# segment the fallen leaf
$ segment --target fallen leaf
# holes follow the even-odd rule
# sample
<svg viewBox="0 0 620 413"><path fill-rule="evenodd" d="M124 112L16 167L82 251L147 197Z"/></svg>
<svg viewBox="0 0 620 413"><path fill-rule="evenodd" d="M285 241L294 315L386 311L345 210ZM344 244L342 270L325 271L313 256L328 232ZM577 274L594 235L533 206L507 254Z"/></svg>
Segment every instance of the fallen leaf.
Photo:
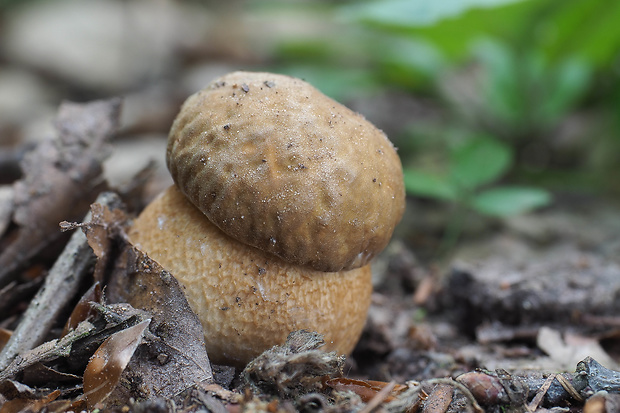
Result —
<svg viewBox="0 0 620 413"><path fill-rule="evenodd" d="M0 351L2 350L10 338L12 334L12 332L6 329L2 328L0 328Z"/></svg>
<svg viewBox="0 0 620 413"><path fill-rule="evenodd" d="M107 285L107 299L116 302L126 302L149 313L152 319L149 329L151 334L127 368L125 374L141 385L128 390L120 387L108 400L109 403L123 404L130 398L142 397L147 398L159 397L170 399L193 387L200 387L213 382L213 375L205 346L203 329L197 317L188 304L181 286L173 276L142 252L128 245L117 261L117 266Z"/></svg>
<svg viewBox="0 0 620 413"><path fill-rule="evenodd" d="M74 308L66 323L61 336L65 336L70 331L76 328L79 323L93 317L96 313L91 304L93 301L102 304L102 294L100 282L95 282L89 289L80 299Z"/></svg>
<svg viewBox="0 0 620 413"><path fill-rule="evenodd" d="M72 301L82 285L90 274L95 257L87 242L86 237L80 232L73 233L71 238L45 278L44 284L33 298L10 339L0 355L0 371L7 367L18 355L31 349L45 340L47 334L53 326L67 305ZM114 193L104 192L97 197L98 203L109 205L111 209L120 201ZM90 220L89 213L85 219Z"/></svg>
<svg viewBox="0 0 620 413"><path fill-rule="evenodd" d="M123 405L131 399L156 397L169 399L192 387L199 387L213 382L213 376L204 343L204 334L200 322L189 306L181 287L174 277L146 255L127 243L124 229L127 220L125 212L94 207L91 221L85 224L62 223L65 228L81 227L98 258L95 270L95 279L104 282L107 301L121 305L127 304L147 312L151 318L150 333L123 373L130 381L139 382L139 386L118 387L106 400L107 405Z"/></svg>
<svg viewBox="0 0 620 413"><path fill-rule="evenodd" d="M120 110L120 99L105 100L85 104L63 103L60 107L55 124L57 133L57 137L43 141L24 157L22 163L23 177L13 185L14 199L13 221L18 225L16 238L0 254L0 287L5 285L17 277L19 269L23 268L29 261L44 250L49 253L49 249L61 249L64 243L54 243L62 236L57 226L60 221L82 219L90 204L105 187L105 183L102 179L102 163L110 151L108 143L118 129Z"/></svg>
<svg viewBox="0 0 620 413"><path fill-rule="evenodd" d="M118 385L121 375L131 359L135 351L141 342L145 331L152 320L148 319L134 326L118 332L114 334L105 340L91 358L84 373L84 392L86 396L88 407L93 409L107 398Z"/></svg>
<svg viewBox="0 0 620 413"><path fill-rule="evenodd" d="M363 402L367 402L374 398L377 394L389 385L391 383L386 382L367 380L358 380L342 377L338 377L324 381L326 385L338 391L351 391L359 395ZM392 401L396 395L407 389L407 386L396 384L384 400L386 402Z"/></svg>
<svg viewBox="0 0 620 413"><path fill-rule="evenodd" d="M82 374L91 356L103 342L107 338L117 332L137 324L148 318L144 312L135 309L128 305L109 305L105 306L95 304L98 315L91 321L83 321L74 329L70 331L63 337L46 342L31 350L21 354L3 370L0 370L0 386L8 379L21 377L25 384L33 384L25 380L32 378L37 382L43 368L40 364L53 367L45 373L58 374L64 377L63 380L51 380L60 382L66 379L72 380L71 374Z"/></svg>
<svg viewBox="0 0 620 413"><path fill-rule="evenodd" d="M28 411L36 412L41 410L60 395L60 391L56 390L51 392L45 397L41 399L36 400L30 399L14 399L7 402L3 404L0 410L0 413L7 413L30 412Z"/></svg>
<svg viewBox="0 0 620 413"><path fill-rule="evenodd" d="M618 366L611 358L600 345L598 340L586 337L569 334L562 335L559 331L546 327L541 327L537 337L537 344L539 348L549 355L550 359L555 363L557 371L569 371L580 361L588 356L600 361L603 364L617 370Z"/></svg>

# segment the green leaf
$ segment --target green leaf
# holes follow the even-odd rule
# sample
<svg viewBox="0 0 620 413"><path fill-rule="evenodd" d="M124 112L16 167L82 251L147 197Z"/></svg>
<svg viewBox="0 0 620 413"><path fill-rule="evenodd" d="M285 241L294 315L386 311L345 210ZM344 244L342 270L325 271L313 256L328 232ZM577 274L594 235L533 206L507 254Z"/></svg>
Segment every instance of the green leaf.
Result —
<svg viewBox="0 0 620 413"><path fill-rule="evenodd" d="M541 101L539 112L540 119L548 122L555 121L566 113L576 101L579 98L585 94L590 82L590 67L582 61L577 59L566 59L549 73L550 77L546 83L549 85L549 90L540 97Z"/></svg>
<svg viewBox="0 0 620 413"><path fill-rule="evenodd" d="M357 19L370 21L381 24L406 26L411 27L430 26L444 19L458 16L472 8L489 8L517 2L519 0L443 0L439 1L433 0L381 0L367 3L362 5L357 4L347 7L347 15Z"/></svg>
<svg viewBox="0 0 620 413"><path fill-rule="evenodd" d="M393 66L399 68L409 76L413 73L421 73L429 77L433 77L439 75L446 65L446 63L442 55L430 42L410 37L385 35L381 37L375 36L379 41L371 45L370 51L383 66Z"/></svg>
<svg viewBox="0 0 620 413"><path fill-rule="evenodd" d="M469 205L478 212L485 215L500 217L506 217L524 213L549 204L552 201L549 192L538 188L524 187L498 187L481 192L473 197Z"/></svg>
<svg viewBox="0 0 620 413"><path fill-rule="evenodd" d="M455 187L445 178L437 175L433 175L426 172L412 169L404 169L404 181L407 194L437 199L452 201L458 199L458 193Z"/></svg>
<svg viewBox="0 0 620 413"><path fill-rule="evenodd" d="M490 183L499 178L504 174L510 165L512 158L512 152L510 148L496 139L484 137L480 137L468 141L464 144L454 149L451 155L450 173L451 179L464 189L473 189L479 186Z"/></svg>
<svg viewBox="0 0 620 413"><path fill-rule="evenodd" d="M339 17L349 21L356 21L368 26L395 33L429 41L449 60L461 61L471 57L469 46L472 41L483 36L506 40L522 37L523 26L530 22L533 14L538 12L541 5L538 1L502 1L501 3L492 1L484 7L480 3L476 8L467 1L463 1L461 5L455 6L456 0L446 1L394 0L392 1L375 1L368 3L354 2L340 8ZM447 12L434 12L437 8L448 10L452 6L460 9L459 13L454 12L449 19ZM497 7L488 7L492 3ZM430 12L424 12L425 8ZM438 16L442 19L437 21Z"/></svg>
<svg viewBox="0 0 620 413"><path fill-rule="evenodd" d="M524 92L518 81L518 72L523 64L507 44L488 38L484 38L476 41L473 46L473 52L484 69L484 76L481 77L479 89L483 97L484 110L494 118L510 125L523 118L524 105L523 100Z"/></svg>
<svg viewBox="0 0 620 413"><path fill-rule="evenodd" d="M535 26L539 43L549 57L554 60L559 61L567 56L577 56L598 67L605 67L613 64L617 57L620 44L620 25L617 24L620 17L620 2L605 0L565 0L550 3L548 8L540 15L544 18Z"/></svg>

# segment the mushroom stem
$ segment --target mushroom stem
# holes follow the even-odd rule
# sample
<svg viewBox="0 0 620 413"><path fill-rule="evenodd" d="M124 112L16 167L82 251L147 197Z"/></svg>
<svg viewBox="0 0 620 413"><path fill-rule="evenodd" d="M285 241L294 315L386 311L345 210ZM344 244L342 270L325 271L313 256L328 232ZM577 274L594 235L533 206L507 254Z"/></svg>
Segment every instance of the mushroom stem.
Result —
<svg viewBox="0 0 620 413"><path fill-rule="evenodd" d="M292 331L303 329L320 332L325 338L325 349L348 355L357 343L364 325L372 291L370 267L331 273L314 270L288 263L279 258L244 244L226 235L206 218L176 187L172 186L151 203L135 221L129 233L132 242L174 275L182 285L191 308L198 316L203 326L208 354L213 363L242 367L265 350L285 342L287 335Z"/></svg>

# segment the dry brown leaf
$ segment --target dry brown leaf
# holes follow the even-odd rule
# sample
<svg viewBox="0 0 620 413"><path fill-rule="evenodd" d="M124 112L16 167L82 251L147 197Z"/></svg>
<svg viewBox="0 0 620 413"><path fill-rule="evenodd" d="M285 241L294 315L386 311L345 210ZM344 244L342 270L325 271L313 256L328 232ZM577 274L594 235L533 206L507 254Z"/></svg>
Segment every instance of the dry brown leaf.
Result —
<svg viewBox="0 0 620 413"><path fill-rule="evenodd" d="M63 221L59 224L62 231L74 230L80 227L84 233L89 246L93 251L97 259L95 266L93 277L96 282L103 282L108 263L116 258L118 254L111 254L114 248L114 243L118 240L123 246L125 243L124 229L127 224L127 216L125 212L124 205L118 205L112 208L97 203L95 203L90 206L91 212L90 222L78 223Z"/></svg>
<svg viewBox="0 0 620 413"><path fill-rule="evenodd" d="M358 380L341 377L326 380L325 384L334 389L340 391L351 391L359 395L362 401L367 402L374 398L377 394L389 385L390 383L381 381L363 380ZM388 402L393 400L396 395L407 389L405 385L395 384L383 401Z"/></svg>
<svg viewBox="0 0 620 413"><path fill-rule="evenodd" d="M83 322L74 330L64 337L46 342L35 348L22 354L11 362L6 368L0 371L0 384L6 380L11 379L26 369L39 363L57 359L67 357L71 354L72 346L75 342L89 335L95 328L90 322Z"/></svg>
<svg viewBox="0 0 620 413"><path fill-rule="evenodd" d="M19 355L33 348L44 341L46 336L66 307L71 302L90 273L95 257L87 242L86 237L80 232L75 232L45 278L44 284L32 299L13 335L0 354L0 370L4 369ZM106 205L112 209L117 208L120 201L114 193L104 192L97 197L97 202ZM84 220L89 221L91 214L89 213Z"/></svg>
<svg viewBox="0 0 620 413"><path fill-rule="evenodd" d="M84 373L84 392L87 400L88 408L93 409L107 398L111 394L118 384L122 374L142 340L144 332L150 323L150 318L136 325L116 333L106 339L101 345L91 358Z"/></svg>
<svg viewBox="0 0 620 413"><path fill-rule="evenodd" d="M75 374L82 374L90 358L103 341L116 332L137 324L147 318L144 312L134 309L128 305L113 305L105 306L94 304L98 315L91 321L83 321L66 335L60 338L46 342L28 352L22 353L5 369L0 371L0 394L3 383L10 379L20 377L23 384L30 385L36 385L45 376L51 377L49 381L58 385L65 382L75 382Z"/></svg>
<svg viewBox="0 0 620 413"><path fill-rule="evenodd" d="M129 304L134 307L147 311L152 319L149 335L126 369L124 375L128 376L128 380L141 383L126 391L119 386L105 402L109 405L122 405L130 399L156 397L171 398L189 388L213 382L213 376L204 343L204 335L201 324L188 305L181 287L175 279L155 262L127 243L123 229L127 220L123 211L92 207L92 220L85 224L76 224L84 230L88 241L98 257L94 278L103 282L106 287L106 298L109 302ZM73 228L75 224L64 223L65 228Z"/></svg>
<svg viewBox="0 0 620 413"><path fill-rule="evenodd" d="M201 324L187 302L181 287L174 277L137 249L128 246L117 262L117 267L107 286L107 296L111 301L126 302L149 313L153 319L149 328L152 336L148 336L146 345L138 349L138 353L126 369L126 374L132 381L141 383L125 393L121 387L110 397L109 402L114 399L116 404L122 404L131 397L138 398L160 397L165 398L172 398L190 388L213 383L213 377L204 342L204 335Z"/></svg>
<svg viewBox="0 0 620 413"><path fill-rule="evenodd" d="M61 336L65 336L70 331L76 328L79 323L95 316L96 312L90 303L94 302L102 304L102 292L100 283L96 281L80 299L74 308L66 323Z"/></svg>
<svg viewBox="0 0 620 413"><path fill-rule="evenodd" d="M57 398L60 394L60 391L56 390L50 393L42 399L36 399L36 400L24 398L14 399L3 404L0 410L0 413L36 412L39 411Z"/></svg>
<svg viewBox="0 0 620 413"><path fill-rule="evenodd" d="M98 204L91 205L92 219L90 223L83 227L88 242L97 257L97 261L94 273L94 280L103 282L105 270L108 264L114 257L110 255L113 240L117 239L122 233L127 221L127 217L123 209L110 209Z"/></svg>
<svg viewBox="0 0 620 413"><path fill-rule="evenodd" d="M0 328L0 352L2 349L6 344L10 338L12 334L12 332L6 329L2 328Z"/></svg>
<svg viewBox="0 0 620 413"><path fill-rule="evenodd" d="M61 235L58 229L58 222L65 220L75 220L82 219L89 205L106 186L102 178L102 163L109 153L108 143L118 128L120 109L120 99L82 104L62 103L56 121L57 138L44 140L32 151L25 156L22 163L23 178L14 184L14 206L13 221L18 225L17 237L0 255L0 287L5 285L18 276L18 270L45 249L47 253Z"/></svg>
<svg viewBox="0 0 620 413"><path fill-rule="evenodd" d="M449 385L440 383L433 387L433 388L427 399L425 400L424 405L422 412L425 413L443 413L447 412L450 405L453 399L454 387Z"/></svg>

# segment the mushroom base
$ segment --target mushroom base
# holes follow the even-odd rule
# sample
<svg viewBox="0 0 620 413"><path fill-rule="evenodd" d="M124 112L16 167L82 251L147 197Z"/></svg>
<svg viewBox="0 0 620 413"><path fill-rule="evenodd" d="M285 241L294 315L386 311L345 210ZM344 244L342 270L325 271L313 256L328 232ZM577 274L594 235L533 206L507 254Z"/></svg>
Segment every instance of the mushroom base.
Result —
<svg viewBox="0 0 620 413"><path fill-rule="evenodd" d="M213 363L241 367L265 350L275 345L283 344L291 331L302 329L316 331L324 335L326 344L323 349L349 355L357 342L365 322L372 290L370 265L347 271L328 273L294 265L239 242L226 235L206 218L176 187L172 186L151 203L135 221L129 233L132 242L174 275L183 286L190 306L198 316L203 326L208 354Z"/></svg>

